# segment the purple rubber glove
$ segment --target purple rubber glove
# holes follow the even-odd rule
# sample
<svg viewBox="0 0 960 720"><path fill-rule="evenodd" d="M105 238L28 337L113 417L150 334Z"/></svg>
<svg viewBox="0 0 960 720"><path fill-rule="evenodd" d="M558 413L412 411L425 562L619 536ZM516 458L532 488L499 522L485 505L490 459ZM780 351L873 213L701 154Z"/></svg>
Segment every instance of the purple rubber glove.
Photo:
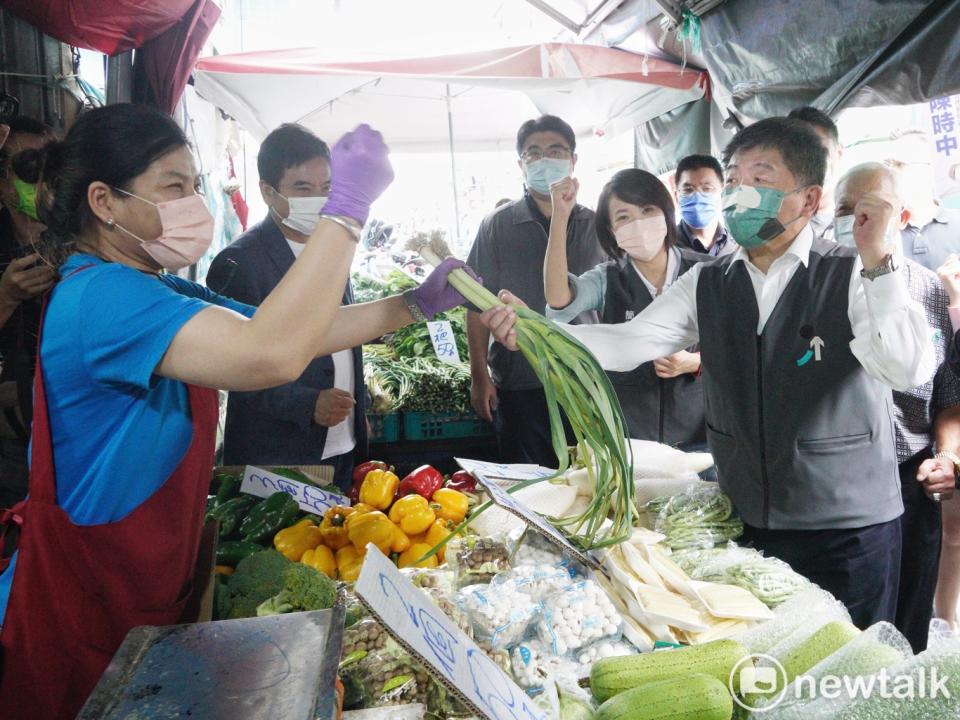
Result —
<svg viewBox="0 0 960 720"><path fill-rule="evenodd" d="M323 209L324 214L345 216L356 220L362 225L366 223L371 205L392 182L394 175L388 156L388 149L383 140L382 135L364 123L355 130L344 135L334 146L331 152L332 189Z"/></svg>
<svg viewBox="0 0 960 720"><path fill-rule="evenodd" d="M465 298L447 282L449 272L462 267L473 279L480 281L476 275L463 261L453 258L447 258L436 268L432 272L420 286L410 292L420 309L428 320L432 320L437 314L459 306L466 302Z"/></svg>

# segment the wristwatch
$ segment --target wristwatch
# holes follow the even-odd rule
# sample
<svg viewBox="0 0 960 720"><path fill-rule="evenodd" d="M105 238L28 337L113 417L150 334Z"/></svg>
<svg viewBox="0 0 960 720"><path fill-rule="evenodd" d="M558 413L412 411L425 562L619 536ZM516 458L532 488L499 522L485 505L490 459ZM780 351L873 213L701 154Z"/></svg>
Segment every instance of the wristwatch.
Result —
<svg viewBox="0 0 960 720"><path fill-rule="evenodd" d="M869 270L863 269L860 271L861 277L871 281L881 276L894 272L899 267L895 262L893 254L888 254L880 265L875 268Z"/></svg>

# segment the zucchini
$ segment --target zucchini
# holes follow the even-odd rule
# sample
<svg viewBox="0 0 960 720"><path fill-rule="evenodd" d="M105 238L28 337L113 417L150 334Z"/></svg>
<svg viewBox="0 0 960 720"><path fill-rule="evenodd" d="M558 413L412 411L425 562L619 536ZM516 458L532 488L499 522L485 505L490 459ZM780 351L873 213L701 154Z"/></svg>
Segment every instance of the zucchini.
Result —
<svg viewBox="0 0 960 720"><path fill-rule="evenodd" d="M837 651L859 635L861 631L850 623L842 621L835 621L826 624L806 640L782 657L778 659L786 672L787 678L787 683L791 682L798 676L803 674Z"/></svg>
<svg viewBox="0 0 960 720"><path fill-rule="evenodd" d="M707 675L695 673L690 675L652 682L621 693L603 703L597 712L594 720L729 720L733 712L733 701L726 683Z"/></svg>
<svg viewBox="0 0 960 720"><path fill-rule="evenodd" d="M593 695L600 702L604 702L618 694L657 681L686 677L694 673L701 673L717 679L725 685L729 682L731 673L739 661L750 654L741 644L732 640L719 640L705 644L664 651L650 652L637 655L599 659L593 666L590 675L590 684Z"/></svg>

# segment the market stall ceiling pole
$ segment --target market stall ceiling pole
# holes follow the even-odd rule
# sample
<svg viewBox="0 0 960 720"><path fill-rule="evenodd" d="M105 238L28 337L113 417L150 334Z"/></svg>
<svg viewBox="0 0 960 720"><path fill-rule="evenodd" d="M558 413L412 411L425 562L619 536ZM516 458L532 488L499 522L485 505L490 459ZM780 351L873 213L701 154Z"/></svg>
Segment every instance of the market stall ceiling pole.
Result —
<svg viewBox="0 0 960 720"><path fill-rule="evenodd" d="M446 99L448 126L449 151L451 164L452 183L452 187L454 206L455 220L454 224L457 240L460 240L460 218L455 153L453 127L452 109L450 87L449 83L445 85L446 91Z"/></svg>

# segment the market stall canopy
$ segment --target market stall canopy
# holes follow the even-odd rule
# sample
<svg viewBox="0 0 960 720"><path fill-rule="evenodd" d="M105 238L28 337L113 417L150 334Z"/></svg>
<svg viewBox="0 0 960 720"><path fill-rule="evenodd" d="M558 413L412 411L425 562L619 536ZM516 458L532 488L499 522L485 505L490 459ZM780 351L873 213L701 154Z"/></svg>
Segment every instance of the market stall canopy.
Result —
<svg viewBox="0 0 960 720"><path fill-rule="evenodd" d="M616 134L706 95L708 75L670 62L612 48L558 43L549 43L438 57L350 62L330 62L315 48L204 57L196 65L195 80L198 93L237 119L248 131L261 138L281 123L298 121L331 142L364 121L381 130L394 151L425 151L448 150L451 134L457 150L513 149L517 129L522 122L543 113L557 114L570 123L579 137Z"/></svg>

